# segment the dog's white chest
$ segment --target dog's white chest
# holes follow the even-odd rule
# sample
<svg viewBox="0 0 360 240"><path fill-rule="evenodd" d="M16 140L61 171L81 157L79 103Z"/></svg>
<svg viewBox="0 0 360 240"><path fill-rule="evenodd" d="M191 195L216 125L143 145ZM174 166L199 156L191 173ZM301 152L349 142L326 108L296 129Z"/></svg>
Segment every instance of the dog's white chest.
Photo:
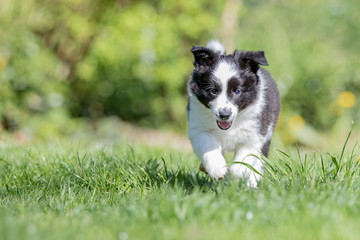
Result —
<svg viewBox="0 0 360 240"><path fill-rule="evenodd" d="M226 131L217 131L215 134L219 140L224 152L241 150L242 147L254 146L258 146L261 141L261 137L258 132L258 128L257 124L258 124L256 120L246 120L242 121L239 118L230 129Z"/></svg>

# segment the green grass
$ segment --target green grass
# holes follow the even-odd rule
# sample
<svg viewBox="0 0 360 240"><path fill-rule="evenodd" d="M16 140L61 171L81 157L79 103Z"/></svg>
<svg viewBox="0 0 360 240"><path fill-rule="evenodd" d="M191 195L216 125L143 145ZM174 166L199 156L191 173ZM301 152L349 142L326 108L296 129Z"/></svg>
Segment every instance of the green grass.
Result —
<svg viewBox="0 0 360 240"><path fill-rule="evenodd" d="M266 173L258 189L247 189L245 182L232 179L215 182L198 170L199 163L193 154L167 149L157 149L140 146L129 146L125 144L97 149L93 145L74 147L58 144L48 146L15 147L3 145L0 151L0 239L177 239L358 239L360 235L360 167L357 159L359 151L357 145L352 149L339 148L339 154L316 153L306 154L300 150L286 152L275 150L267 161Z"/></svg>

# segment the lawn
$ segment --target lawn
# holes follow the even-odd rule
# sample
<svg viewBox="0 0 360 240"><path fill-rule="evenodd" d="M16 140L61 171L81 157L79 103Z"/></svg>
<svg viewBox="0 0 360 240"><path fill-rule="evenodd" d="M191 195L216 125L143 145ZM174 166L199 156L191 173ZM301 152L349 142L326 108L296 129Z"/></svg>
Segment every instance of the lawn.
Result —
<svg viewBox="0 0 360 240"><path fill-rule="evenodd" d="M198 170L199 163L192 152L175 150L163 147L149 147L121 142L112 146L99 147L93 144L78 144L74 147L69 143L59 142L26 146L14 146L3 144L0 149L0 239L156 239L360 239L360 185L359 146L341 146L332 153L306 153L301 150L273 151L267 162L264 178L257 189L247 189L244 182L233 179L225 179L217 183Z"/></svg>

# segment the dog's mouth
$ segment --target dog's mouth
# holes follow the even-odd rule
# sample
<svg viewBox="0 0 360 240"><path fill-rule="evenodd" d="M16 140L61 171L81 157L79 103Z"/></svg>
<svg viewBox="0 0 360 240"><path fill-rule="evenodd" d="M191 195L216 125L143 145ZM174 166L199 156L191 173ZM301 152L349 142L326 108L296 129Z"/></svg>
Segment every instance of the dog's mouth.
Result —
<svg viewBox="0 0 360 240"><path fill-rule="evenodd" d="M217 121L219 120L216 121L219 128L223 130L226 130L230 128L232 124L232 121L229 122L225 121Z"/></svg>

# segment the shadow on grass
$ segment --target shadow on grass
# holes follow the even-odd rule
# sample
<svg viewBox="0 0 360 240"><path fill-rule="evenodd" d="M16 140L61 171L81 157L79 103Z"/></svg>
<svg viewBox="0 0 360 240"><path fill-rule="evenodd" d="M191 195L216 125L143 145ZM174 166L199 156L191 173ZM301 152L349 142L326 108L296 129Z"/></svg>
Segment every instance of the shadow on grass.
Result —
<svg viewBox="0 0 360 240"><path fill-rule="evenodd" d="M213 180L208 176L201 172L197 169L185 169L179 167L175 169L173 168L169 168L164 160L161 161L152 159L146 162L144 169L145 174L144 179L148 186L153 186L155 185L160 188L165 185L172 187L179 187L184 188L187 192L191 192L197 189L203 191L207 191L214 188L213 187L215 183L215 186L217 182Z"/></svg>

